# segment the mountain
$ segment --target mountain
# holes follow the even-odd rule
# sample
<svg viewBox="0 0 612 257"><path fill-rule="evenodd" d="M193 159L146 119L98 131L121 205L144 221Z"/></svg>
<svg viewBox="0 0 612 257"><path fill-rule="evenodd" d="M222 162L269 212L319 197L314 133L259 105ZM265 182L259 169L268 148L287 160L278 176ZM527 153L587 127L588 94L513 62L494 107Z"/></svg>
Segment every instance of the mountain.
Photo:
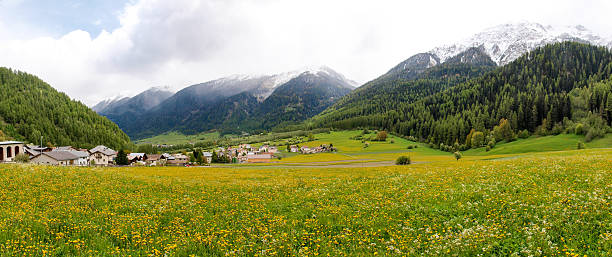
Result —
<svg viewBox="0 0 612 257"><path fill-rule="evenodd" d="M118 97L112 100L106 100L99 103L92 108L95 112L105 115L120 115L126 113L139 113L148 111L175 94L166 88L153 87L133 97Z"/></svg>
<svg viewBox="0 0 612 257"><path fill-rule="evenodd" d="M457 43L435 48L428 53L438 58L442 64L452 57L472 47L482 47L486 53L493 61L499 65L505 65L516 59L526 53L540 47L550 44L561 42L569 41L592 44L593 45L612 47L612 40L603 38L590 31L581 25L573 26L564 26L560 27L546 26L536 23L519 23L517 24L506 24L493 27L485 30L469 38Z"/></svg>
<svg viewBox="0 0 612 257"><path fill-rule="evenodd" d="M518 23L516 24L505 24L489 28L466 39L456 43L437 47L427 52L414 55L390 70L387 74L383 75L382 78L395 79L413 79L417 75L431 67L451 61L458 61L453 57L475 54L471 56L463 56L460 62L476 64L483 61L487 62L492 61L495 65L502 66L511 62L524 54L537 48L553 43L570 41L608 47L612 49L612 40L600 37L582 26L570 26L560 27L546 26L536 23Z"/></svg>
<svg viewBox="0 0 612 257"><path fill-rule="evenodd" d="M76 147L92 147L96 145L105 145L117 149L127 145L130 141L126 134L121 131L118 126L109 120L97 114L82 103L72 100L66 95L55 90L49 85L33 75L5 68L0 68L0 117L0 130L5 134L18 140L33 142L39 142L42 136L44 141L56 145L70 145Z"/></svg>
<svg viewBox="0 0 612 257"><path fill-rule="evenodd" d="M344 129L365 127L383 129L430 143L436 148L453 149L470 147L473 133L482 132L487 139L502 127L506 128L505 137L493 137L498 140L510 140L519 132L543 135L560 133L564 131L575 131L579 124L587 131L587 139L605 134L612 122L612 54L608 48L573 42L565 42L540 47L501 67L458 83L448 83L435 91L427 86L436 85L436 80L395 81L396 87L387 91L380 90L368 95L369 92L385 85L380 83L372 86L361 92L357 90L309 122L316 127L330 127ZM377 101L378 106L370 106L365 114L362 105L369 99L391 99ZM426 74L448 63L426 69L420 74ZM349 104L360 95L368 96L355 104ZM399 94L404 101L395 101ZM446 60L457 60L453 57ZM465 74L458 77L464 78Z"/></svg>
<svg viewBox="0 0 612 257"><path fill-rule="evenodd" d="M457 43L445 46L437 47L428 52L416 54L397 65L381 76L367 83L342 99L315 118L316 122L324 124L361 119L365 116L378 114L397 110L396 106L413 102L483 75L499 66L503 66L522 55L551 43L569 41L612 46L612 42L598 36L581 26L569 27L559 27L545 26L535 23L519 23L502 25L490 28L467 39Z"/></svg>
<svg viewBox="0 0 612 257"><path fill-rule="evenodd" d="M145 112L130 115L126 113L115 115L102 113L114 121L133 138L140 138L174 130L186 133L196 133L215 129L227 132L236 132L268 129L281 124L299 122L315 115L352 90L356 83L327 67L319 67L273 75L259 76L236 75L191 86L180 91Z"/></svg>

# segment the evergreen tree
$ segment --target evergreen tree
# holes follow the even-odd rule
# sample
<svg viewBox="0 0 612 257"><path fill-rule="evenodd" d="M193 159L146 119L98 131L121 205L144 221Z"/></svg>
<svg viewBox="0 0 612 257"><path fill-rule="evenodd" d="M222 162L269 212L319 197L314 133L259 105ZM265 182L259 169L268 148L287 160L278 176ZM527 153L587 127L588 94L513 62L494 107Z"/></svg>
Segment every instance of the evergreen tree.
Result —
<svg viewBox="0 0 612 257"><path fill-rule="evenodd" d="M129 165L129 160L128 160L126 152L122 149L118 151L117 156L115 160L116 164L119 165Z"/></svg>

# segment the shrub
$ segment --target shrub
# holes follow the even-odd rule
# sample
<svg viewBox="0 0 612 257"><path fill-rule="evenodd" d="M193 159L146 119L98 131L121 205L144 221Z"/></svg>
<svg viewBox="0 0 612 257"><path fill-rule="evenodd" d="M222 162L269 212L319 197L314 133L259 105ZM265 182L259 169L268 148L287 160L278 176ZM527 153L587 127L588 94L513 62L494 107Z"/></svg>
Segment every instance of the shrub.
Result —
<svg viewBox="0 0 612 257"><path fill-rule="evenodd" d="M386 131L381 131L379 132L378 132L376 136L375 141L386 141L388 135Z"/></svg>
<svg viewBox="0 0 612 257"><path fill-rule="evenodd" d="M15 162L24 163L26 163L30 161L30 158L28 154L21 153L21 154L16 155L14 159Z"/></svg>
<svg viewBox="0 0 612 257"><path fill-rule="evenodd" d="M524 129L526 130L521 130L523 131L519 132L518 137L522 139L525 139L529 137L529 133L528 130Z"/></svg>
<svg viewBox="0 0 612 257"><path fill-rule="evenodd" d="M486 152L490 151L491 150L491 146L487 145L486 148Z"/></svg>
<svg viewBox="0 0 612 257"><path fill-rule="evenodd" d="M487 147L491 148L491 149L495 147L496 143L495 139L493 138L488 142Z"/></svg>
<svg viewBox="0 0 612 257"><path fill-rule="evenodd" d="M406 165L411 164L411 160L410 157L406 156L400 156L396 161L396 165Z"/></svg>
<svg viewBox="0 0 612 257"><path fill-rule="evenodd" d="M396 142L394 140L390 140L390 143L393 144Z"/></svg>
<svg viewBox="0 0 612 257"><path fill-rule="evenodd" d="M577 145L577 149L581 150L579 149L585 149L585 144L581 142L580 141Z"/></svg>
<svg viewBox="0 0 612 257"><path fill-rule="evenodd" d="M457 161L462 158L462 154L461 153L457 151L458 152L454 152L454 154L453 154L455 158Z"/></svg>

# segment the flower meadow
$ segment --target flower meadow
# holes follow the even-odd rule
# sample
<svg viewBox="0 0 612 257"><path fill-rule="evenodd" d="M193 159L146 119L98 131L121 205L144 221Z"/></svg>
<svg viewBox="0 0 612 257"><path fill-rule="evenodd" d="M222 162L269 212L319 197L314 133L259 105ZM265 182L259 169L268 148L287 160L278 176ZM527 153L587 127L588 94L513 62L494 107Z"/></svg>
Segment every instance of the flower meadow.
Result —
<svg viewBox="0 0 612 257"><path fill-rule="evenodd" d="M402 166L340 169L332 168L275 168L271 167L239 168L86 168L21 165L0 165L0 253L5 256L348 256L612 256L612 150L585 150L494 160L450 160Z"/></svg>

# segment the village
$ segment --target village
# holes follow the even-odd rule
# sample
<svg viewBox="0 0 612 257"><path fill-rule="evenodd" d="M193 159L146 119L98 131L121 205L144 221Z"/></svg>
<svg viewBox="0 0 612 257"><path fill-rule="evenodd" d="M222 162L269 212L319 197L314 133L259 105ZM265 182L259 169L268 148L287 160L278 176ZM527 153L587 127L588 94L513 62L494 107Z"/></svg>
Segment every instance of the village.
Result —
<svg viewBox="0 0 612 257"><path fill-rule="evenodd" d="M70 146L50 147L32 145L17 141L0 142L0 163L28 162L33 164L59 166L118 166L117 159L119 152L102 145L97 146L91 149L83 149ZM219 147L209 152L193 151L189 152L152 154L140 153L126 153L128 166L175 166L208 165L214 163L227 163L236 164L272 162L276 158L281 158L281 152L278 147L265 144L259 147L254 147L249 144L242 144L236 147ZM286 153L307 154L313 154L325 152L338 151L331 145L323 145L311 148L306 146L288 145L286 149ZM196 160L196 155L201 155L201 161Z"/></svg>

